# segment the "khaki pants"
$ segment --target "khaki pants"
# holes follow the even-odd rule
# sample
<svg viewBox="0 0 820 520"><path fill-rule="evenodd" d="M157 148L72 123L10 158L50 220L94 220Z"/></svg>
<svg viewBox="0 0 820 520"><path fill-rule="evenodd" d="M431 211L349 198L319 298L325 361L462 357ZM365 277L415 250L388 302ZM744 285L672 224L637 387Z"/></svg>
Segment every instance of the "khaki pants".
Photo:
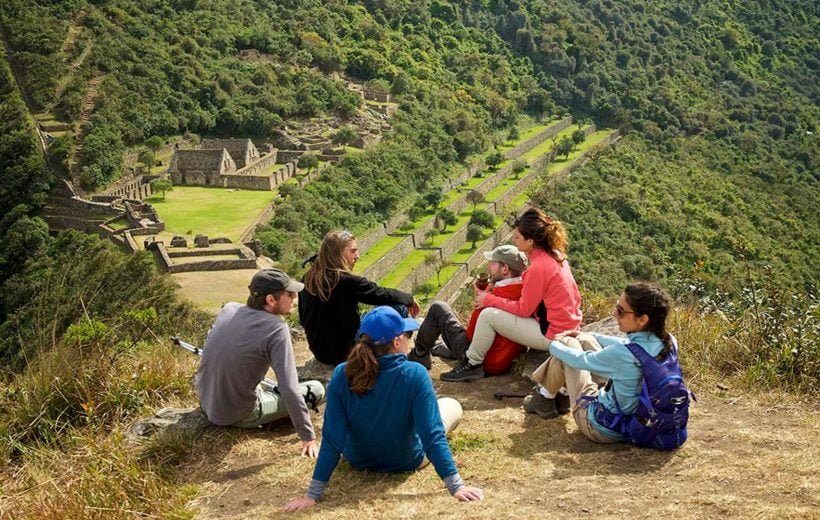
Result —
<svg viewBox="0 0 820 520"><path fill-rule="evenodd" d="M542 334L538 321L533 318L524 318L496 308L488 307L481 311L477 320L473 338L467 353L467 357L473 365L481 364L494 341L496 333L514 342L532 349L544 351L548 350L550 341Z"/></svg>
<svg viewBox="0 0 820 520"><path fill-rule="evenodd" d="M253 411L245 418L231 425L231 426L241 428L252 429L264 424L288 417L289 413L279 393L270 389L264 388L260 385L256 389L257 401ZM307 381L299 383L300 392L306 397L308 389L317 397L316 405L323 401L325 393L323 385L317 381Z"/></svg>
<svg viewBox="0 0 820 520"><path fill-rule="evenodd" d="M459 402L452 398L447 397L445 398L440 398L437 400L442 421L445 431L445 435L449 435L459 424L463 415L463 411ZM425 456L417 469L421 469L430 463L429 459Z"/></svg>
<svg viewBox="0 0 820 520"><path fill-rule="evenodd" d="M588 409L578 405L577 400L581 396L597 397L599 386L589 371L576 369L567 366L555 357L550 357L532 373L532 377L534 381L543 385L549 393L557 393L561 387L565 387L570 397L573 417L580 431L591 440L601 443L613 443L617 441L604 435L588 422ZM600 351L602 348L595 338L589 334L581 333L576 337L563 337L560 341L571 348L586 351Z"/></svg>

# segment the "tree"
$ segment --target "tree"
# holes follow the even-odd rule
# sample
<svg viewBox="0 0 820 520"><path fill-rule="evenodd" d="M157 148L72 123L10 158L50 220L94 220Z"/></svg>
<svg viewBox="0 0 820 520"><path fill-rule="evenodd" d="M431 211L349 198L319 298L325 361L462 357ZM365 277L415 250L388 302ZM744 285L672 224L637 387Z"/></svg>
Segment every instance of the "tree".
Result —
<svg viewBox="0 0 820 520"><path fill-rule="evenodd" d="M559 141L557 145L556 150L559 155L565 155L565 159L568 159L569 154L571 153L574 147L574 142L569 136L565 136Z"/></svg>
<svg viewBox="0 0 820 520"><path fill-rule="evenodd" d="M434 251L425 256L424 264L428 266L432 266L436 273L437 279L437 283L439 287L441 286L440 277L440 273L446 264L442 259L438 251Z"/></svg>
<svg viewBox="0 0 820 520"><path fill-rule="evenodd" d="M487 228L492 229L495 225L495 220L493 215L487 211L483 210L476 210L471 214L470 224L474 224L483 228Z"/></svg>
<svg viewBox="0 0 820 520"><path fill-rule="evenodd" d="M150 183L153 192L161 192L163 200L165 200L166 192L173 190L173 186L171 180L164 178L159 178L161 179L156 179Z"/></svg>
<svg viewBox="0 0 820 520"><path fill-rule="evenodd" d="M578 145L584 142L586 138L585 132L581 127L572 132L572 140L574 145Z"/></svg>
<svg viewBox="0 0 820 520"><path fill-rule="evenodd" d="M469 224L467 230L466 235L466 239L472 243L472 249L476 249L476 242L483 238L483 231L481 227L475 224Z"/></svg>
<svg viewBox="0 0 820 520"><path fill-rule="evenodd" d="M139 155L139 161L143 163L149 170L155 165L156 161L155 155L152 151L146 150Z"/></svg>
<svg viewBox="0 0 820 520"><path fill-rule="evenodd" d="M332 136L332 142L336 144L344 145L348 145L352 143L358 139L359 135L356 130L349 126L343 126L336 131Z"/></svg>
<svg viewBox="0 0 820 520"><path fill-rule="evenodd" d="M163 146L164 140L159 136L153 136L145 140L144 145L150 150L155 153Z"/></svg>
<svg viewBox="0 0 820 520"><path fill-rule="evenodd" d="M504 155L500 152L496 151L489 155L486 159L486 163L495 170L499 164L501 164L504 160Z"/></svg>
<svg viewBox="0 0 820 520"><path fill-rule="evenodd" d="M520 138L520 134L518 128L514 126L510 129L508 133L507 140L512 141L516 141Z"/></svg>
<svg viewBox="0 0 820 520"><path fill-rule="evenodd" d="M413 206L408 209L408 216L411 220L415 221L420 219L427 213L427 209L423 201L417 201Z"/></svg>
<svg viewBox="0 0 820 520"><path fill-rule="evenodd" d="M441 232L444 233L448 225L454 225L457 221L457 217L454 212L448 209L444 208L437 213L436 217L437 221L441 224Z"/></svg>
<svg viewBox="0 0 820 520"><path fill-rule="evenodd" d="M309 172L313 170L318 167L319 161L317 155L314 153L306 153L301 156L298 161L298 167L306 170Z"/></svg>
<svg viewBox="0 0 820 520"><path fill-rule="evenodd" d="M525 162L519 159L516 159L513 164L512 171L514 175L514 179L518 179L521 173L526 170L527 166Z"/></svg>
<svg viewBox="0 0 820 520"><path fill-rule="evenodd" d="M425 233L425 236L428 240L428 244L431 246L435 246L434 241L436 236L440 235L440 230L434 227L433 227Z"/></svg>
<svg viewBox="0 0 820 520"><path fill-rule="evenodd" d="M437 211L440 205L443 200L443 194L438 190L433 189L424 194L423 199L433 211Z"/></svg>
<svg viewBox="0 0 820 520"><path fill-rule="evenodd" d="M485 200L485 195L477 190L472 190L466 194L466 200L473 205L473 211L475 211L477 205Z"/></svg>

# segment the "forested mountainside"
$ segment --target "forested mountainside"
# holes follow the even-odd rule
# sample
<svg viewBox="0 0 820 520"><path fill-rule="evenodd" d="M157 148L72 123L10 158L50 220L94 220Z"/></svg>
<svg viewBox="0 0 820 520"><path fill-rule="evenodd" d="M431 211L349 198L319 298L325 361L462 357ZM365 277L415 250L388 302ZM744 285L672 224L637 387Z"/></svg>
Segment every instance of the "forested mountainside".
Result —
<svg viewBox="0 0 820 520"><path fill-rule="evenodd" d="M267 137L291 119L332 113L345 118L363 101L344 87L341 74L393 95L400 107L383 142L327 170L322 177L289 195L277 208L272 222L257 233L267 253L291 267L314 251L324 231L345 226L361 234L412 203L419 192L439 189L444 178L462 171L472 159L515 130L523 116L542 118L566 114L622 129L626 135L617 148L567 178L541 181L532 198L566 223L571 233L571 254L581 285L595 293L613 293L630 278L652 278L705 296L733 292L762 277L785 290L813 294L820 259L818 227L818 65L817 5L809 1L776 2L500 1L342 1L80 0L58 2L7 0L0 9L5 58L2 69L3 133L0 162L3 166L0 280L16 279L6 285L2 317L20 311L21 295L53 260L46 228L35 215L55 171L66 170L74 141L70 132L52 143L48 169L38 150L29 112L50 111L61 121L80 124L85 141L77 157L83 184L90 189L106 185L121 174L123 153L152 137L191 134Z"/></svg>
<svg viewBox="0 0 820 520"><path fill-rule="evenodd" d="M660 281L676 298L672 327L682 346L681 358L694 389L719 387L721 405L706 402L691 450L664 458L615 450L602 466L600 449L574 454L578 439L552 444L563 514L591 511L586 494L563 510L569 470L631 487L635 472L650 467L679 493L682 516L779 511L783 499L811 509L816 470L791 453L816 431L811 409L790 403L801 395L816 396L820 374L820 302L817 297L820 227L818 2L811 0L754 1L718 0L364 0L1 0L0 11L0 406L0 480L4 494L0 513L22 518L193 518L192 498L200 491L179 466L193 449L188 438L132 449L121 434L128 423L165 405L195 403L189 382L194 363L168 346L171 333L201 341L212 319L177 298L175 283L144 253L128 256L95 236L74 231L53 233L39 216L62 179L74 178L88 194L111 185L124 175L124 156L157 141L199 136L268 139L291 122L318 117L350 118L365 104L349 81L391 96L397 110L380 142L327 168L300 189L281 190L271 222L256 231L264 251L294 275L329 229L348 228L361 237L493 154L494 147L540 123L570 114L580 123L621 130L620 141L565 177L542 173L530 191L530 200L564 222L570 233L570 261L583 294L587 320L602 316L626 283L637 278ZM548 457L526 445L564 428L525 430L481 404L469 420L508 424L500 436L466 433L456 454L479 474L477 452L492 458L501 477L520 474L520 449L540 464ZM751 446L783 440L782 419L788 418L787 455L774 454L798 484L734 487L755 462L754 449L734 453L732 444ZM780 389L793 393L770 409L745 396ZM218 478L264 473L265 460L236 470L219 462ZM66 128L45 148L36 130L43 122ZM658 498L635 496L627 511L649 511ZM543 489L535 485L520 503L541 509ZM767 428L758 438L745 435L758 422ZM679 487L681 473L701 486ZM272 465L282 451L263 448ZM707 494L718 480L724 496ZM379 496L393 513L395 498ZM225 451L258 453L241 445ZM509 478L502 487L522 487Z"/></svg>

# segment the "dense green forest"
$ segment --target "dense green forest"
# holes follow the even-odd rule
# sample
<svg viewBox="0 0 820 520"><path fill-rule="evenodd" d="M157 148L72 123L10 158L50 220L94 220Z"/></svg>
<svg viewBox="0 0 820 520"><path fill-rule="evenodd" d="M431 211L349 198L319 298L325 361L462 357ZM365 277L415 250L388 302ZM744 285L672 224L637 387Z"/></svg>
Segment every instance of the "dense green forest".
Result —
<svg viewBox="0 0 820 520"><path fill-rule="evenodd" d="M64 121L78 120L90 80L98 78L99 86L79 161L86 187L103 186L121 174L123 152L156 135L269 136L289 119L328 114L349 117L362 101L332 75L339 72L393 94L400 107L382 143L337 165L302 190L293 190L278 207L271 224L258 231L266 252L291 267L314 250L326 230L347 226L360 234L409 205L417 193L440 188L442 179L463 170L472 157L502 139L525 115L536 118L566 113L626 131L619 146L565 179L544 179L531 195L537 203L566 222L571 234L571 254L581 283L589 292L612 294L630 278L652 278L700 296L737 293L751 280L763 277L799 294L814 294L818 261L818 107L817 6L811 2L656 2L570 1L552 4L532 1L342 1L80 0L58 2L9 0L0 7L0 25L9 60L2 67L3 167L0 280L4 282L2 318L26 313L24 291L42 275L42 256L53 248L43 223L33 215L44 200L51 175L38 149L23 97L32 111L50 110ZM244 60L243 50L257 50L262 59Z"/></svg>

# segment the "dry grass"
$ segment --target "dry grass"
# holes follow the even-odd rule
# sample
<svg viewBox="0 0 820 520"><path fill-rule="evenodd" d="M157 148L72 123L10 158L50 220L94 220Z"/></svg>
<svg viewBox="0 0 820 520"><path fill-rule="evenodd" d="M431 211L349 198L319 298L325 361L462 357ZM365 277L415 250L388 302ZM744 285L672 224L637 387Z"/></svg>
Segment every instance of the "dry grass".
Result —
<svg viewBox="0 0 820 520"><path fill-rule="evenodd" d="M717 391L704 379L693 387L700 399L692 411L690 441L673 454L634 448L626 445L604 446L594 444L581 435L567 416L549 422L523 413L518 398L500 402L491 397L496 390L526 391L529 383L512 375L466 384L438 382L438 374L450 367L435 359L432 376L439 395L457 397L465 408L464 420L450 438L460 472L467 481L484 489L488 498L482 504L459 504L446 493L432 466L413 474L391 475L353 471L343 463L334 474L324 502L313 509L292 515L296 518L536 518L546 514L556 519L589 515L598 518L644 518L667 514L687 518L731 517L736 518L815 518L820 498L816 461L820 459L820 445L814 441L820 424L820 409L787 396L766 396L765 401L743 393ZM190 505L198 510L197 518L241 518L280 517L279 506L303 493L313 470L313 461L298 456L298 441L289 424L270 430L249 433L218 429L202 440L181 471L186 481L198 486L201 494ZM298 344L299 358L305 358L303 344ZM313 423L319 428L322 419L316 416Z"/></svg>

